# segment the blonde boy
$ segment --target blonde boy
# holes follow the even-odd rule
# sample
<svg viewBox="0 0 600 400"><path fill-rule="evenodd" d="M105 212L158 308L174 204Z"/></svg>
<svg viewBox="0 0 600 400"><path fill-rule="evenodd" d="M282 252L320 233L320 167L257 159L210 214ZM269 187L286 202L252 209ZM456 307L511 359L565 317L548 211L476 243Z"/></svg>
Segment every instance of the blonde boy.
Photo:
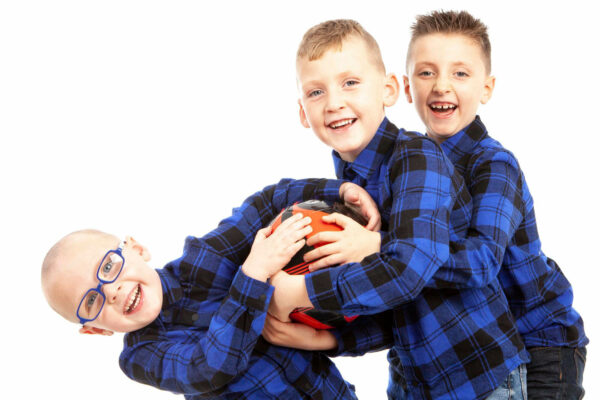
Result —
<svg viewBox="0 0 600 400"><path fill-rule="evenodd" d="M471 228L478 236L486 238L498 261L489 268L497 275L508 300L520 333L531 356L531 362L527 364L527 390L529 399L580 399L584 392L582 383L588 339L585 334L582 319L572 306L573 294L571 286L557 264L543 254L537 230L532 198L522 172L514 155L489 136L483 123L477 115L478 105L487 103L491 97L496 81L491 74L491 48L486 26L467 12L437 11L430 14L418 16L412 28L412 35L407 54L407 74L404 78L404 88L407 100L414 105L426 128L427 135L437 142L467 182L473 198L473 212Z"/></svg>
<svg viewBox="0 0 600 400"><path fill-rule="evenodd" d="M384 107L394 105L400 88L394 74L386 74L375 40L357 23L348 19L324 22L312 28L304 35L297 57L297 76L300 93L300 118L303 125L311 128L322 141L332 147L336 174L363 186L378 203L384 225L379 237L380 251L370 255L358 262L316 271L304 277L291 276L279 272L272 280L276 287L269 311L282 321L296 305L364 316L348 326L349 335L343 332L337 335L338 351L353 355L356 349L382 347L393 341L391 360L400 359L410 394L412 399L443 398L478 399L487 397L528 359L497 280L493 279L486 286L458 290L461 274L472 275L471 266L467 261L485 251L479 247L467 248L463 244L471 216L471 199L462 180L437 145L427 137L396 128L385 116ZM335 256L336 251L352 244L352 238L362 231L349 221L345 221L348 230L338 236L320 235L314 240L337 241L314 252L312 256L328 255L323 263L354 261ZM443 276L443 283L432 289L424 288L434 275ZM372 236L365 232L365 240L373 240ZM281 323L271 320L273 326L280 327ZM346 340L348 336L366 341ZM330 217L341 223L343 217Z"/></svg>

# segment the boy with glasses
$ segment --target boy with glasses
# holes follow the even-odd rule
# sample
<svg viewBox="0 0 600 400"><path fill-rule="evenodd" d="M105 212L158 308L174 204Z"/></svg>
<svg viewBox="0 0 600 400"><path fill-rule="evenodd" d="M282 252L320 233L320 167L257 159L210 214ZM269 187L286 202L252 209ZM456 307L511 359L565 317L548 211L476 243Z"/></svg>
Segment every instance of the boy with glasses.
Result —
<svg viewBox="0 0 600 400"><path fill-rule="evenodd" d="M321 353L300 351L270 345L260 337L273 289L267 280L283 267L304 244L304 236L310 232L310 219L299 214L287 219L272 234L270 227L264 228L282 208L292 203L312 198L321 198L332 201L338 198L354 199L363 206L363 214L371 215L370 224L377 225L376 210L365 191L350 183L322 180L290 181L286 180L253 195L215 230L201 238L188 237L181 257L156 270L149 267L150 252L130 236L121 242L114 235L92 230L75 232L60 240L48 253L42 266L42 286L51 307L69 321L82 323L81 333L111 335L113 331L128 332L120 359L120 367L131 379L166 390L185 394L186 398L258 399L307 398L356 399L353 389L342 377L331 361Z"/></svg>

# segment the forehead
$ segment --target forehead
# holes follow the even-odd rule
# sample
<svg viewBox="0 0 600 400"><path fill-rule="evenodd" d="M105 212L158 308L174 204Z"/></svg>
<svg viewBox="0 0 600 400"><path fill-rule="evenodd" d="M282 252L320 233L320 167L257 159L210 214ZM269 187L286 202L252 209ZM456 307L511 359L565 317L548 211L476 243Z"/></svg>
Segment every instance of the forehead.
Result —
<svg viewBox="0 0 600 400"><path fill-rule="evenodd" d="M375 60L364 39L357 36L351 36L343 40L341 48L333 46L326 50L320 58L313 60L309 60L308 57L302 57L297 60L297 77L300 84L306 83L307 81L316 80L349 72L356 73L377 73L379 71L375 64Z"/></svg>
<svg viewBox="0 0 600 400"><path fill-rule="evenodd" d="M110 249L111 243L105 239L99 238L82 237L73 239L65 243L57 262L58 267L55 278L57 282L56 291L64 306L71 308L76 308L81 297L89 289L97 286L96 272L99 264L106 251Z"/></svg>
<svg viewBox="0 0 600 400"><path fill-rule="evenodd" d="M409 62L414 63L425 62L434 64L445 63L465 63L479 65L484 65L484 55L480 45L474 39L462 34L456 34L434 33L421 36L412 43L409 55Z"/></svg>

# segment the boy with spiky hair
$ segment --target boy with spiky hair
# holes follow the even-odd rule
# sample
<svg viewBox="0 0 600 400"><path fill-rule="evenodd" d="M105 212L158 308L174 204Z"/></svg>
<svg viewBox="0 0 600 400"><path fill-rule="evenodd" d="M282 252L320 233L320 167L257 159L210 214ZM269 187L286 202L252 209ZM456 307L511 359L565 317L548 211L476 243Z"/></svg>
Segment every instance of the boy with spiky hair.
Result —
<svg viewBox="0 0 600 400"><path fill-rule="evenodd" d="M462 179L436 143L422 135L396 128L385 116L385 107L394 104L400 91L396 75L386 73L376 42L356 21L335 20L316 25L305 34L297 54L297 73L301 123L334 149L333 156L337 175L363 186L377 202L382 216L383 230L377 237L367 236L365 240L379 240L380 252L369 255L359 262L316 271L303 277L293 276L280 272L271 280L276 287L269 311L282 321L295 306L316 308L350 315L361 314L347 329L368 332L374 325L385 335L379 343L386 345L393 341L393 351L402 361L403 372L412 399L445 398L482 399L492 394L506 398L502 385L510 385L514 376L518 378L528 357L517 331L505 297L495 276L481 287L463 288L462 276L474 273L465 271L477 267L471 259L490 256L484 242L475 239L465 242L471 216L471 199ZM344 240L314 250L317 256L326 255L324 263L333 263L338 249L348 247ZM368 343L351 343L340 336L340 349L350 353ZM425 286L435 274L445 277L441 285L431 288ZM363 229L348 221L346 225L357 237ZM330 241L323 232L315 240ZM273 341L267 321L267 338ZM272 325L278 325L278 321L270 319Z"/></svg>
<svg viewBox="0 0 600 400"><path fill-rule="evenodd" d="M572 306L573 293L571 286L555 262L543 254L537 231L532 199L523 175L514 156L489 136L480 118L476 115L479 103L485 104L491 97L495 82L491 72L491 47L485 25L466 12L436 12L419 16L412 28L412 35L407 56L407 74L404 78L404 89L409 102L414 103L430 137L437 142L464 178L473 197L473 214L465 244L480 240L489 250L489 256L471 259L471 269L460 269L454 278L444 274L449 271L441 268L425 286L432 288L450 281L462 287L476 287L486 285L497 276L508 299L510 307L531 357L526 369L528 399L580 399L584 392L582 385L587 340L581 318ZM340 350L355 355L384 347L393 340L383 318L374 318L371 323L355 324L337 335ZM408 398L399 354L394 349L389 353L391 375L389 392L390 398ZM278 332L270 338L283 344L282 336L294 334L285 324L271 320L267 325L275 325ZM508 387L517 388L520 382L516 380ZM327 349L316 344L312 342L313 347Z"/></svg>
<svg viewBox="0 0 600 400"><path fill-rule="evenodd" d="M559 398L564 399L579 399L583 394L582 379L588 340L585 334L582 319L572 306L573 298L572 287L556 263L542 252L535 217L532 197L516 158L497 141L491 138L477 113L478 105L487 103L494 89L495 79L491 74L491 47L486 26L467 12L436 11L426 15L418 16L413 26L406 62L407 74L404 78L404 88L407 100L414 104L429 136L437 142L464 178L473 197L473 215L470 228L479 235L487 237L498 262L490 266L490 276L497 274L514 316L520 333L531 356L531 362L527 364L527 386L529 399Z"/></svg>

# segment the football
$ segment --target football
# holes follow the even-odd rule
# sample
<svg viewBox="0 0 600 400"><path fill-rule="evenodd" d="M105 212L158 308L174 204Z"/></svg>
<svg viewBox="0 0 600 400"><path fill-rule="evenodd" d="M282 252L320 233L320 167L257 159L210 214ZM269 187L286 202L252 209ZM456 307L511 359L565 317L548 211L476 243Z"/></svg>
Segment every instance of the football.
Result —
<svg viewBox="0 0 600 400"><path fill-rule="evenodd" d="M305 216L311 217L311 222L312 232L305 237L308 239L319 232L328 231L340 231L343 229L336 224L326 223L321 220L323 216L336 212L349 216L362 225L366 225L366 221L359 213L348 207L340 203L336 203L330 204L321 200L308 200L308 201L297 203L284 209L275 219L272 223L273 230L277 229L280 224L288 218L295 214L300 212ZM339 328L353 321L358 316L345 316L337 313L312 309L314 308L299 308L290 313L290 319L303 323L317 329L328 329ZM317 261L305 262L303 258L306 253L327 243L319 243L313 247L305 244L283 269L287 273L295 275L303 275L309 273L309 265Z"/></svg>

